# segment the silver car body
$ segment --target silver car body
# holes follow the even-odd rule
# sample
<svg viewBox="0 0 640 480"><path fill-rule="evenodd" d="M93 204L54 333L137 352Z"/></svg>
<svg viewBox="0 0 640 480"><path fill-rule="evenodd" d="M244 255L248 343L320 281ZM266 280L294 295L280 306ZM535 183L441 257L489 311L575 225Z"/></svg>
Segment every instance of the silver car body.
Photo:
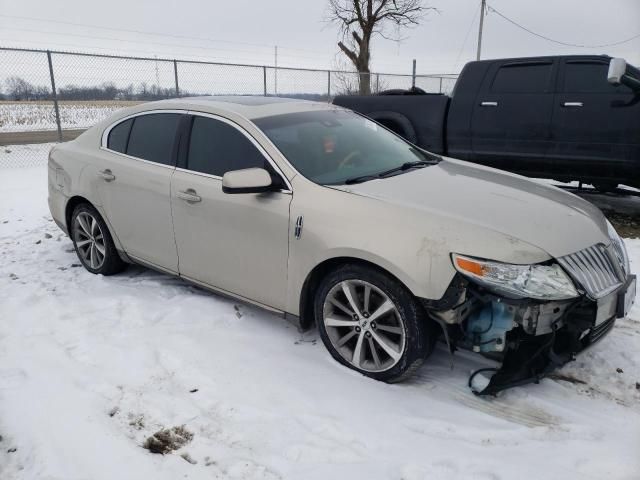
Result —
<svg viewBox="0 0 640 480"><path fill-rule="evenodd" d="M124 109L91 128L75 140L52 148L49 163L49 205L53 218L63 230L68 231L73 207L80 201L90 202L104 218L121 258L182 277L207 288L238 298L300 321L303 326L310 324L311 278L325 266L357 261L371 264L398 280L419 300L433 306L447 295L457 274L452 259L453 254L517 265L560 263L598 312L585 324L598 338L608 331L619 314L619 290L630 281L625 252L616 262L614 248L623 249L600 210L580 198L557 188L510 173L447 158L434 165L395 176L355 184L321 185L303 176L254 122L262 118L301 112L342 110L330 104L280 99L202 97L160 101ZM281 190L267 194L229 195L223 191L223 178L137 158L108 149L107 139L111 129L127 118L160 112L210 117L229 124L254 144L281 179ZM552 303L547 307L537 305L497 312L504 316L498 334L502 338L492 351L503 351L506 332L517 322L529 321L528 334L546 334L557 326L568 307L567 302ZM430 316L444 327L462 322L470 315L457 306L473 305L474 299L462 292L441 312L436 306ZM481 326L484 313L479 312L474 319ZM472 346L483 352L487 341ZM261 182L262 171L251 181ZM232 185L236 176L224 180ZM596 326L608 320L606 328ZM575 336L582 340L582 329Z"/></svg>
<svg viewBox="0 0 640 480"><path fill-rule="evenodd" d="M228 101L194 98L156 102L125 109L83 133L78 139L54 148L51 152L49 202L51 213L58 224L67 229L69 199L76 196L88 199L106 219L119 251L132 260L241 297L274 310L299 316L301 290L311 271L325 261L338 258L356 258L378 265L400 280L417 298L440 299L455 274L450 255L454 252L511 263L530 264L569 254L599 243L610 243L603 214L588 202L562 190L509 173L447 158L435 167L391 178L349 186L320 186L299 175L285 157L253 123L252 119L291 112L340 108L327 104L298 101L274 101L250 106ZM173 112L209 115L229 121L249 137L277 167L291 188L267 199L260 197L222 194L221 178L157 164L108 150L105 143L109 128L123 119L147 112ZM176 192L192 187L204 200L195 206L177 197ZM298 217L303 217L303 232L299 240L294 237L294 224ZM100 172L109 169L117 180L105 181ZM266 250L272 255L255 255Z"/></svg>

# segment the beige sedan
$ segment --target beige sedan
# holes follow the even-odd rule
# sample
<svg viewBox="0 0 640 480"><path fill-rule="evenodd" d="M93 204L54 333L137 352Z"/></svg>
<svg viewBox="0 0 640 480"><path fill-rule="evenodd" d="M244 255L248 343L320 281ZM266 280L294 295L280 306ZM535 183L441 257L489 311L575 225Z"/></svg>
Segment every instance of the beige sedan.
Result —
<svg viewBox="0 0 640 480"><path fill-rule="evenodd" d="M52 148L49 161L49 207L56 222L72 239L79 258L89 272L106 275L118 273L130 262L179 276L210 290L249 302L293 320L305 329L316 323L325 346L337 361L372 378L397 382L413 373L431 352L439 336L452 352L458 347L470 349L503 363L480 393L489 393L539 378L604 336L629 309L636 289L623 243L599 210L579 198L555 188L500 171L437 156L418 148L365 117L328 104L262 97L202 97L153 102L120 111L72 141Z"/></svg>

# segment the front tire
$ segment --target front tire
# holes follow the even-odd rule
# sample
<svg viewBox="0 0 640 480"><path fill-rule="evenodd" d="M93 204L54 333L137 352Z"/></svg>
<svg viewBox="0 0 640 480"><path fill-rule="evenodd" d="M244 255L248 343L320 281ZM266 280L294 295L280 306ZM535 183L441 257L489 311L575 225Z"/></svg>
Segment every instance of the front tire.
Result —
<svg viewBox="0 0 640 480"><path fill-rule="evenodd" d="M95 274L110 275L118 273L124 269L126 265L119 256L112 238L105 222L95 208L89 204L84 203L76 206L71 217L70 234L77 256L84 267L90 272Z"/></svg>
<svg viewBox="0 0 640 480"><path fill-rule="evenodd" d="M396 280L374 268L358 265L345 265L328 274L322 281L317 291L314 301L315 320L323 343L335 360L344 365L374 379L387 382L398 382L410 377L434 349L436 335L432 321L426 317L424 311L410 292Z"/></svg>

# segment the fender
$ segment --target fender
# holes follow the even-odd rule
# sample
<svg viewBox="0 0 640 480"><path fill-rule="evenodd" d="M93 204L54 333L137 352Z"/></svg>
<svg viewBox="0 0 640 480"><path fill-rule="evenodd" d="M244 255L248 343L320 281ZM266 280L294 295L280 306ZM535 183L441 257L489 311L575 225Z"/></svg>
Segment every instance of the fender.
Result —
<svg viewBox="0 0 640 480"><path fill-rule="evenodd" d="M386 128L401 136L410 142L414 144L417 142L417 135L414 127L410 120L404 115L396 112L388 111L375 111L367 114L368 117L379 123Z"/></svg>

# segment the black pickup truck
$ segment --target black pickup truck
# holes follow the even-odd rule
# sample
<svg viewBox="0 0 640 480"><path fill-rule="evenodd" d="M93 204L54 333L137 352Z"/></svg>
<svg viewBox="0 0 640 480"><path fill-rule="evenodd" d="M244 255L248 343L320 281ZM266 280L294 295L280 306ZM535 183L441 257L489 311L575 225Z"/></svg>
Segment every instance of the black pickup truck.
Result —
<svg viewBox="0 0 640 480"><path fill-rule="evenodd" d="M640 187L640 70L620 59L603 56L557 56L553 57L518 58L470 62L463 69L450 97L442 94L428 94L418 89L394 90L371 96L339 96L334 99L335 104L363 113L426 150L534 177L589 183L604 191L613 190L619 183Z"/></svg>

